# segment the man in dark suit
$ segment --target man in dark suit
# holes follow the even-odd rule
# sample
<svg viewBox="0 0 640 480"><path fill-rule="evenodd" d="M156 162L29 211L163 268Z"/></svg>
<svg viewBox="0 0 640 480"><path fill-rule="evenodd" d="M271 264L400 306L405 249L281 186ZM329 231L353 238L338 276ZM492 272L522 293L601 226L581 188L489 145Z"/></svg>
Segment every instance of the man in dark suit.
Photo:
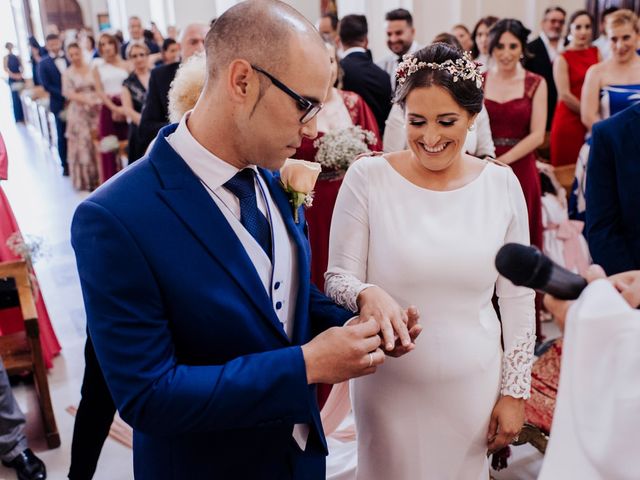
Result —
<svg viewBox="0 0 640 480"><path fill-rule="evenodd" d="M63 168L63 175L68 176L67 153L67 142L65 137L66 123L60 116L61 111L63 111L65 106L66 100L62 93L62 74L69 64L69 63L62 49L62 44L57 34L49 34L46 38L46 48L48 52L48 56L44 57L39 63L37 67L39 77L42 85L49 94L50 98L49 108L55 117L59 157Z"/></svg>
<svg viewBox="0 0 640 480"><path fill-rule="evenodd" d="M368 29L367 20L364 15L347 15L340 20L339 29L340 40L344 50L342 59L340 63L344 72L343 85L344 90L352 91L360 95L371 109L375 117L381 136L384 130L387 117L391 108L391 98L392 94L390 76L372 61L371 54L367 49L368 43Z"/></svg>
<svg viewBox="0 0 640 480"><path fill-rule="evenodd" d="M168 96L171 84L181 63L174 63L154 68L151 72L146 100L141 115L141 119L138 132L143 148L147 147L156 136L161 128L169 124L168 113ZM184 62L194 54L204 52L204 42L209 26L205 24L194 23L187 26L181 33L179 41L181 49L181 57Z"/></svg>
<svg viewBox="0 0 640 480"><path fill-rule="evenodd" d="M315 395L315 383L333 383L372 372L384 361L377 320L354 319L349 326L342 326L353 314L337 306L310 284L310 253L303 207L294 207L275 174L304 139L317 137L317 115L331 80L329 53L317 31L301 14L282 2L255 0L234 5L218 19L206 37L207 84L194 110L176 124L162 128L150 153L97 190L77 208L72 225L72 237L91 336L99 364L121 416L134 430L134 471L137 480L228 479L324 479L327 449ZM410 333L404 328L405 348L411 349Z"/></svg>
<svg viewBox="0 0 640 480"><path fill-rule="evenodd" d="M597 123L592 128L591 147L587 170L586 193L586 232L590 250L594 262L602 266L608 275L631 270L640 270L640 139L638 135L638 125L640 125L640 104L636 104L605 120Z"/></svg>
<svg viewBox="0 0 640 480"><path fill-rule="evenodd" d="M557 90L553 76L553 63L558 55L562 45L562 31L565 23L566 13L564 9L558 6L554 6L546 9L541 24L541 31L540 36L527 45L527 50L530 56L525 58L525 68L544 77L548 87L548 95L547 99L548 107L546 132L550 131L557 101Z"/></svg>
<svg viewBox="0 0 640 480"><path fill-rule="evenodd" d="M129 40L121 45L121 56L125 59L127 58L126 54L128 46L132 43L137 43L139 44L144 43L148 47L151 54L155 54L160 52L160 47L155 41L145 38L141 19L136 16L130 17L128 22Z"/></svg>

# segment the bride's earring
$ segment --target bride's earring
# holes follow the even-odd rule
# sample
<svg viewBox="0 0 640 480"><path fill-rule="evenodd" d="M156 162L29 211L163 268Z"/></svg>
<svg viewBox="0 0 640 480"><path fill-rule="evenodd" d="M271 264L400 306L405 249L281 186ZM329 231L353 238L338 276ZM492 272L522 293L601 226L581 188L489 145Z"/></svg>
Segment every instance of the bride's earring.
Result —
<svg viewBox="0 0 640 480"><path fill-rule="evenodd" d="M468 127L468 131L470 132L474 131L476 127L474 122L473 124L472 124Z"/></svg>

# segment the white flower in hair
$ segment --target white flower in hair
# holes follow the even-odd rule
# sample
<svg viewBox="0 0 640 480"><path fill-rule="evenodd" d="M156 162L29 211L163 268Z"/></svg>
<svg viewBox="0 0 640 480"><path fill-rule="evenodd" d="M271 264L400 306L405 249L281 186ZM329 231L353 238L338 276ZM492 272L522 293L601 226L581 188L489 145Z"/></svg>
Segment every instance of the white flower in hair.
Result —
<svg viewBox="0 0 640 480"><path fill-rule="evenodd" d="M470 80L475 82L477 88L482 88L483 78L477 63L473 61L469 52L464 52L462 57L455 60L450 59L440 63L418 61L412 54L408 54L403 57L403 61L398 66L396 72L397 83L400 85L404 84L408 77L419 70L425 68L430 68L434 70L445 70L451 74L455 83L461 80Z"/></svg>

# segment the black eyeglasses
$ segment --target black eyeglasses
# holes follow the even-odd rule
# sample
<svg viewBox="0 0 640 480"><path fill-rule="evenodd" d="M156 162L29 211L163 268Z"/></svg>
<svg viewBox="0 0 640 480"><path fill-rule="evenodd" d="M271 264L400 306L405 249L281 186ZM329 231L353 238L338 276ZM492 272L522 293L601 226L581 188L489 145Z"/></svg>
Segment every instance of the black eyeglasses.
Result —
<svg viewBox="0 0 640 480"><path fill-rule="evenodd" d="M323 103L315 103L305 98L292 90L273 76L264 70L254 65L251 65L253 69L263 74L278 88L295 100L299 108L304 111L304 112L299 121L303 124L307 123L315 117L323 107Z"/></svg>

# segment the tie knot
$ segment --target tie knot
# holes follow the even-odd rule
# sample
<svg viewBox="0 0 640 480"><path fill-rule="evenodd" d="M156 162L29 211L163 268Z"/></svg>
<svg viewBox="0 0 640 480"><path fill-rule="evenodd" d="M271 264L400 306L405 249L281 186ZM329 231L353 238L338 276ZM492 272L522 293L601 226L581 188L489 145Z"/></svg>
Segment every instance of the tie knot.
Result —
<svg viewBox="0 0 640 480"><path fill-rule="evenodd" d="M255 186L254 179L255 173L253 169L248 168L241 170L223 185L240 199L252 197L255 197Z"/></svg>

